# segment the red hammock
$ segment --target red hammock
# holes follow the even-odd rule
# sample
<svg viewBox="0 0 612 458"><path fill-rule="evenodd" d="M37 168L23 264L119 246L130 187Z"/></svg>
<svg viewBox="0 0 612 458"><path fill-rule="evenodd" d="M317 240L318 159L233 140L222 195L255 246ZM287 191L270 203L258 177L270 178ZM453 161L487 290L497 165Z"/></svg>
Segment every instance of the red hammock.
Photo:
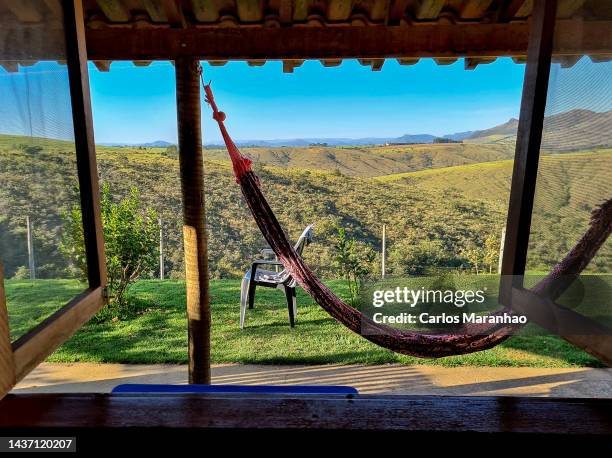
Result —
<svg viewBox="0 0 612 458"><path fill-rule="evenodd" d="M505 340L522 325L495 324L466 324L452 334L424 333L398 329L377 323L340 299L320 281L295 251L261 191L259 179L251 169L252 161L242 155L228 133L224 123L226 115L218 110L209 84L204 86L207 101L213 110L213 118L217 121L233 165L234 175L252 214L262 234L283 265L296 281L317 303L335 319L356 333L378 345L398 353L420 357L440 357L464 354L489 349ZM612 200L608 200L601 208L594 212L589 230L568 254L532 291L555 299L569 286L566 281L560 283L559 279L572 275L576 276L585 268L612 230ZM490 315L516 315L510 308L504 308Z"/></svg>

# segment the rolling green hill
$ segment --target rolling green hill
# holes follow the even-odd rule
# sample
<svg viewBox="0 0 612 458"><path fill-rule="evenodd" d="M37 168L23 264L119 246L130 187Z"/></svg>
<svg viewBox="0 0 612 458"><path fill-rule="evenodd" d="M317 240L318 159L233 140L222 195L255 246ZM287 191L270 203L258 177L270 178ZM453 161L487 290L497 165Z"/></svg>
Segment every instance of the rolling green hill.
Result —
<svg viewBox="0 0 612 458"><path fill-rule="evenodd" d="M475 143L441 144L385 145L357 147L317 147L243 148L242 151L249 155L256 164L266 164L281 167L335 171L352 176L371 176L384 175L465 164L499 160L511 158L514 154L514 148L512 144L484 145ZM226 149L206 149L205 156L209 159L227 160Z"/></svg>
<svg viewBox="0 0 612 458"><path fill-rule="evenodd" d="M306 258L321 275L332 276L334 233L336 224L346 227L350 234L376 251L380 249L381 224L387 224L389 253L388 270L402 274L401 258L412 255L412 247L424 240L434 241L436 249L443 252L446 265L464 264L463 250L475 245L482 246L487 235L500 233L505 221L512 151L507 145L446 144L442 145L398 145L364 148L256 148L243 151L255 158L255 168L262 180L263 188L280 220L292 238L296 238L307 223L315 222L315 243L308 247ZM0 244L7 277L13 276L19 267L27 265L25 216L33 219L38 273L40 277L65 277L69 262L57 249L62 227L61 212L78 202L73 145L69 142L0 136ZM146 205L157 210L163 218L167 241L167 272L174 277L182 277L181 212L178 160L173 149L98 147L98 165L102 181L109 183L115 196L121 199L133 185L138 188ZM544 159L545 171L550 161L552 171L545 180L547 193L543 217L561 215L554 225L541 224L543 242L530 259L532 267L546 266L557 260L556 250L566 246L575 233L581 232L593 203L609 196L606 174L597 170L610 170L610 150L582 154L567 154ZM240 276L265 243L243 203L224 151L207 149L205 156L207 222L209 230L209 256L212 275L217 278ZM569 182L569 194L555 184L558 180ZM594 267L602 270L603 261Z"/></svg>

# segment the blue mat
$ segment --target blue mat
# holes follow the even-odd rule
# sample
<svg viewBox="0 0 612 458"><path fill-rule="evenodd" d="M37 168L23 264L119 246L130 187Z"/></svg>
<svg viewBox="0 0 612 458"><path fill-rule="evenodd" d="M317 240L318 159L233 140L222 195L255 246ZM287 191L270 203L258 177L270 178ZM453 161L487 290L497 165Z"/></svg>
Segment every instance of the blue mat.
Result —
<svg viewBox="0 0 612 458"><path fill-rule="evenodd" d="M250 386L244 385L176 385L154 384L122 384L115 387L111 393L240 393L263 394L328 394L351 395L359 394L355 388L348 386L313 386L291 385L286 386L266 385L254 385Z"/></svg>

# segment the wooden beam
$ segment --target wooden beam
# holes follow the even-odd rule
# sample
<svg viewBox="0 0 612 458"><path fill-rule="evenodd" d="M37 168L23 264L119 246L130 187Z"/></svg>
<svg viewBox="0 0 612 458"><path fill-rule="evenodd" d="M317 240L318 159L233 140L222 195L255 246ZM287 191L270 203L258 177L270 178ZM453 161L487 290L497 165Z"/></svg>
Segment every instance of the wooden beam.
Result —
<svg viewBox="0 0 612 458"><path fill-rule="evenodd" d="M42 362L62 344L66 341L92 317L104 305L105 301L102 286L94 289L89 289L79 295L65 306L43 321L13 343L15 366L15 377L17 382L24 378L29 372Z"/></svg>
<svg viewBox="0 0 612 458"><path fill-rule="evenodd" d="M439 65L451 65L456 62L457 62L458 58L454 57L450 58L434 58L434 61Z"/></svg>
<svg viewBox="0 0 612 458"><path fill-rule="evenodd" d="M262 21L263 15L263 0L241 0L236 2L236 6L238 14L240 21L245 23Z"/></svg>
<svg viewBox="0 0 612 458"><path fill-rule="evenodd" d="M527 64L525 72L512 178L506 229L500 286L499 301L502 305L512 306L512 288L522 288L528 247L534 195L535 191L544 117L547 95L555 25L556 0L543 0L536 3L531 25Z"/></svg>
<svg viewBox="0 0 612 458"><path fill-rule="evenodd" d="M261 27L144 29L110 28L86 29L89 60L172 60L177 57L195 57L201 60L301 59L383 58L474 57L526 56L529 31L528 22L519 22L482 24L466 23L451 25L421 24L417 26L387 27L288 27L270 29ZM559 20L555 35L555 55L608 55L612 53L612 21L590 21L587 26L581 21ZM36 27L19 27L9 24L1 32L6 37L26 44L18 48L0 44L0 61L54 60L63 58L63 35L53 30L41 30Z"/></svg>
<svg viewBox="0 0 612 458"><path fill-rule="evenodd" d="M612 330L591 318L587 317L547 299L543 298L528 290L520 288L512 288L512 308L527 317L529 321L538 325L599 359L607 365L612 367Z"/></svg>
<svg viewBox="0 0 612 458"><path fill-rule="evenodd" d="M186 20L183 13L180 1L178 0L162 0L163 9L169 23L173 26L177 26L186 27Z"/></svg>
<svg viewBox="0 0 612 458"><path fill-rule="evenodd" d="M501 56L526 53L528 37L528 23L521 22L510 24L477 24L443 25L429 24L412 27L292 27L273 28L245 27L239 28L159 29L90 29L87 33L90 60L172 59L178 56L198 57L202 60L229 59L294 59L415 57ZM599 50L590 54L602 54L601 49L609 44L612 49L612 37L606 38L609 31L603 29L611 23L604 23L584 31L583 44ZM574 40L569 40L570 46L577 46Z"/></svg>
<svg viewBox="0 0 612 458"><path fill-rule="evenodd" d="M389 17L392 0L377 0L369 3L369 16L373 22L377 22L381 21L386 24Z"/></svg>
<svg viewBox="0 0 612 458"><path fill-rule="evenodd" d="M219 14L217 9L213 7L213 0L191 0L192 11L195 18L198 22L215 22L218 20Z"/></svg>
<svg viewBox="0 0 612 458"><path fill-rule="evenodd" d="M351 14L354 4L354 0L330 0L327 4L327 8L326 17L331 21L343 21L348 19Z"/></svg>
<svg viewBox="0 0 612 458"><path fill-rule="evenodd" d="M179 156L184 223L183 227L187 305L189 365L189 383L206 384L211 382L210 365L210 332L211 316L209 298L207 244L205 222L204 179L201 126L200 77L200 67L198 59L183 58L175 60Z"/></svg>
<svg viewBox="0 0 612 458"><path fill-rule="evenodd" d="M585 0L558 0L557 17L560 18L570 18L584 6Z"/></svg>
<svg viewBox="0 0 612 458"><path fill-rule="evenodd" d="M104 239L101 216L98 175L90 95L87 55L82 5L81 0L64 2L64 21L66 52L71 102L80 196L89 287L93 289L99 287L106 288L107 278L104 249Z"/></svg>
<svg viewBox="0 0 612 458"><path fill-rule="evenodd" d="M499 447L499 439L516 441L525 436L543 439L543 434L551 434L557 446L561 438L576 437L604 438L612 433L612 399L573 399L529 397L355 395L350 397L326 395L186 394L168 394L11 394L0 402L0 428L67 428L71 429L103 427L110 433L110 428L146 428L149 438L156 427L170 428L225 429L242 430L257 429L261 435L270 430L299 430L396 431L401 432L403 438L424 432L435 433L437 438L447 437L454 445L462 437L468 448L481 443L488 434L496 433L509 435L491 437ZM473 436L481 432L486 436ZM432 440L430 434L425 440ZM115 448L116 441L110 441Z"/></svg>
<svg viewBox="0 0 612 458"><path fill-rule="evenodd" d="M295 68L297 68L301 66L304 62L304 60L284 60L283 63L283 72L286 73L293 73Z"/></svg>
<svg viewBox="0 0 612 458"><path fill-rule="evenodd" d="M306 20L310 12L309 10L312 0L294 0L293 15L293 19L297 22L302 22Z"/></svg>
<svg viewBox="0 0 612 458"><path fill-rule="evenodd" d="M333 67L340 66L342 62L342 60L340 59L323 59L325 60L321 60L321 64L325 67Z"/></svg>
<svg viewBox="0 0 612 458"><path fill-rule="evenodd" d="M489 7L494 0L471 0L464 3L460 11L460 17L463 19L477 19L482 18Z"/></svg>
<svg viewBox="0 0 612 458"><path fill-rule="evenodd" d="M2 67L6 72L11 73L15 73L19 71L18 64L18 62L12 61L1 61L0 63L0 67Z"/></svg>
<svg viewBox="0 0 612 458"><path fill-rule="evenodd" d="M41 6L40 1L32 0L4 0L4 3L9 10L13 13L20 22L25 23L37 23L42 21L43 17L39 7Z"/></svg>
<svg viewBox="0 0 612 458"><path fill-rule="evenodd" d="M3 266L1 258L0 261L0 399L16 384L15 371L15 365L10 335L10 330L5 291L4 283Z"/></svg>
<svg viewBox="0 0 612 458"><path fill-rule="evenodd" d="M107 60L103 61L95 60L97 61L93 61L94 66L101 72L106 72L110 71L110 69L112 62Z"/></svg>
<svg viewBox="0 0 612 458"><path fill-rule="evenodd" d="M420 20L430 20L438 18L439 15L442 9L446 4L446 0L420 0L415 13L415 17Z"/></svg>
<svg viewBox="0 0 612 458"><path fill-rule="evenodd" d="M404 17L408 6L411 2L411 0L396 0L391 3L389 8L388 17L388 21L392 24L398 24Z"/></svg>
<svg viewBox="0 0 612 458"><path fill-rule="evenodd" d="M481 65L488 64L493 62L497 59L493 57L494 58L465 58L465 67L463 67L467 70L471 70L475 69L478 65Z"/></svg>
<svg viewBox="0 0 612 458"><path fill-rule="evenodd" d="M130 18L130 12L126 7L122 0L96 0L97 3L102 11L109 21L114 22L128 22Z"/></svg>
<svg viewBox="0 0 612 458"><path fill-rule="evenodd" d="M168 18L164 6L164 0L142 0L143 5L149 15L152 22L163 23L168 22Z"/></svg>
<svg viewBox="0 0 612 458"><path fill-rule="evenodd" d="M63 9L61 4L61 0L44 0L44 2L47 8L50 12L52 16L53 17L61 20L63 17Z"/></svg>
<svg viewBox="0 0 612 458"><path fill-rule="evenodd" d="M507 4L501 7L498 21L510 21L514 19L518 12L523 6L527 0L508 0Z"/></svg>
<svg viewBox="0 0 612 458"><path fill-rule="evenodd" d="M420 59L418 58L399 58L397 60L400 65L414 65L418 63Z"/></svg>
<svg viewBox="0 0 612 458"><path fill-rule="evenodd" d="M288 25L292 24L293 20L293 0L279 0L278 14L280 23L283 25Z"/></svg>

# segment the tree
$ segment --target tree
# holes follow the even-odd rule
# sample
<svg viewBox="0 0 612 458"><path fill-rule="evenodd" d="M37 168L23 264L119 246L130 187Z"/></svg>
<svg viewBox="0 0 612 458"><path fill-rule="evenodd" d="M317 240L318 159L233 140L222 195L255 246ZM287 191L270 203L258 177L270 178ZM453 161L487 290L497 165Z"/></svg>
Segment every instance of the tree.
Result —
<svg viewBox="0 0 612 458"><path fill-rule="evenodd" d="M474 269L476 274L479 275L481 265L483 261L483 249L479 246L471 242L466 249L465 247L461 252L462 256L464 256L469 263Z"/></svg>
<svg viewBox="0 0 612 458"><path fill-rule="evenodd" d="M490 275L493 271L493 267L498 263L499 254L500 238L498 237L496 232L491 232L487 237L484 242L484 248L483 261L485 265L488 265Z"/></svg>
<svg viewBox="0 0 612 458"><path fill-rule="evenodd" d="M133 186L129 195L118 203L112 202L109 184L103 184L101 191L101 213L105 242L106 264L111 300L119 309L125 309L127 305L126 294L130 286L142 275L155 269L158 256L158 218L156 212L150 209L143 209L138 190ZM69 211L64 213L65 227L62 237L61 248L71 259L80 276L83 280L87 278L87 267L83 236L81 211L79 206L73 206Z"/></svg>
<svg viewBox="0 0 612 458"><path fill-rule="evenodd" d="M392 247L389 253L388 262L390 268L390 272L395 275L421 275L457 264L453 254L448 252L441 240L420 239L415 235L410 234L405 238L393 243Z"/></svg>
<svg viewBox="0 0 612 458"><path fill-rule="evenodd" d="M341 227L337 227L336 243L334 247L336 252L335 261L337 267L340 275L346 282L349 290L351 305L355 306L360 289L362 279L368 276L370 272L370 265L374 259L375 255L374 251L369 247L363 244L359 244L354 238L348 238L345 229Z"/></svg>

